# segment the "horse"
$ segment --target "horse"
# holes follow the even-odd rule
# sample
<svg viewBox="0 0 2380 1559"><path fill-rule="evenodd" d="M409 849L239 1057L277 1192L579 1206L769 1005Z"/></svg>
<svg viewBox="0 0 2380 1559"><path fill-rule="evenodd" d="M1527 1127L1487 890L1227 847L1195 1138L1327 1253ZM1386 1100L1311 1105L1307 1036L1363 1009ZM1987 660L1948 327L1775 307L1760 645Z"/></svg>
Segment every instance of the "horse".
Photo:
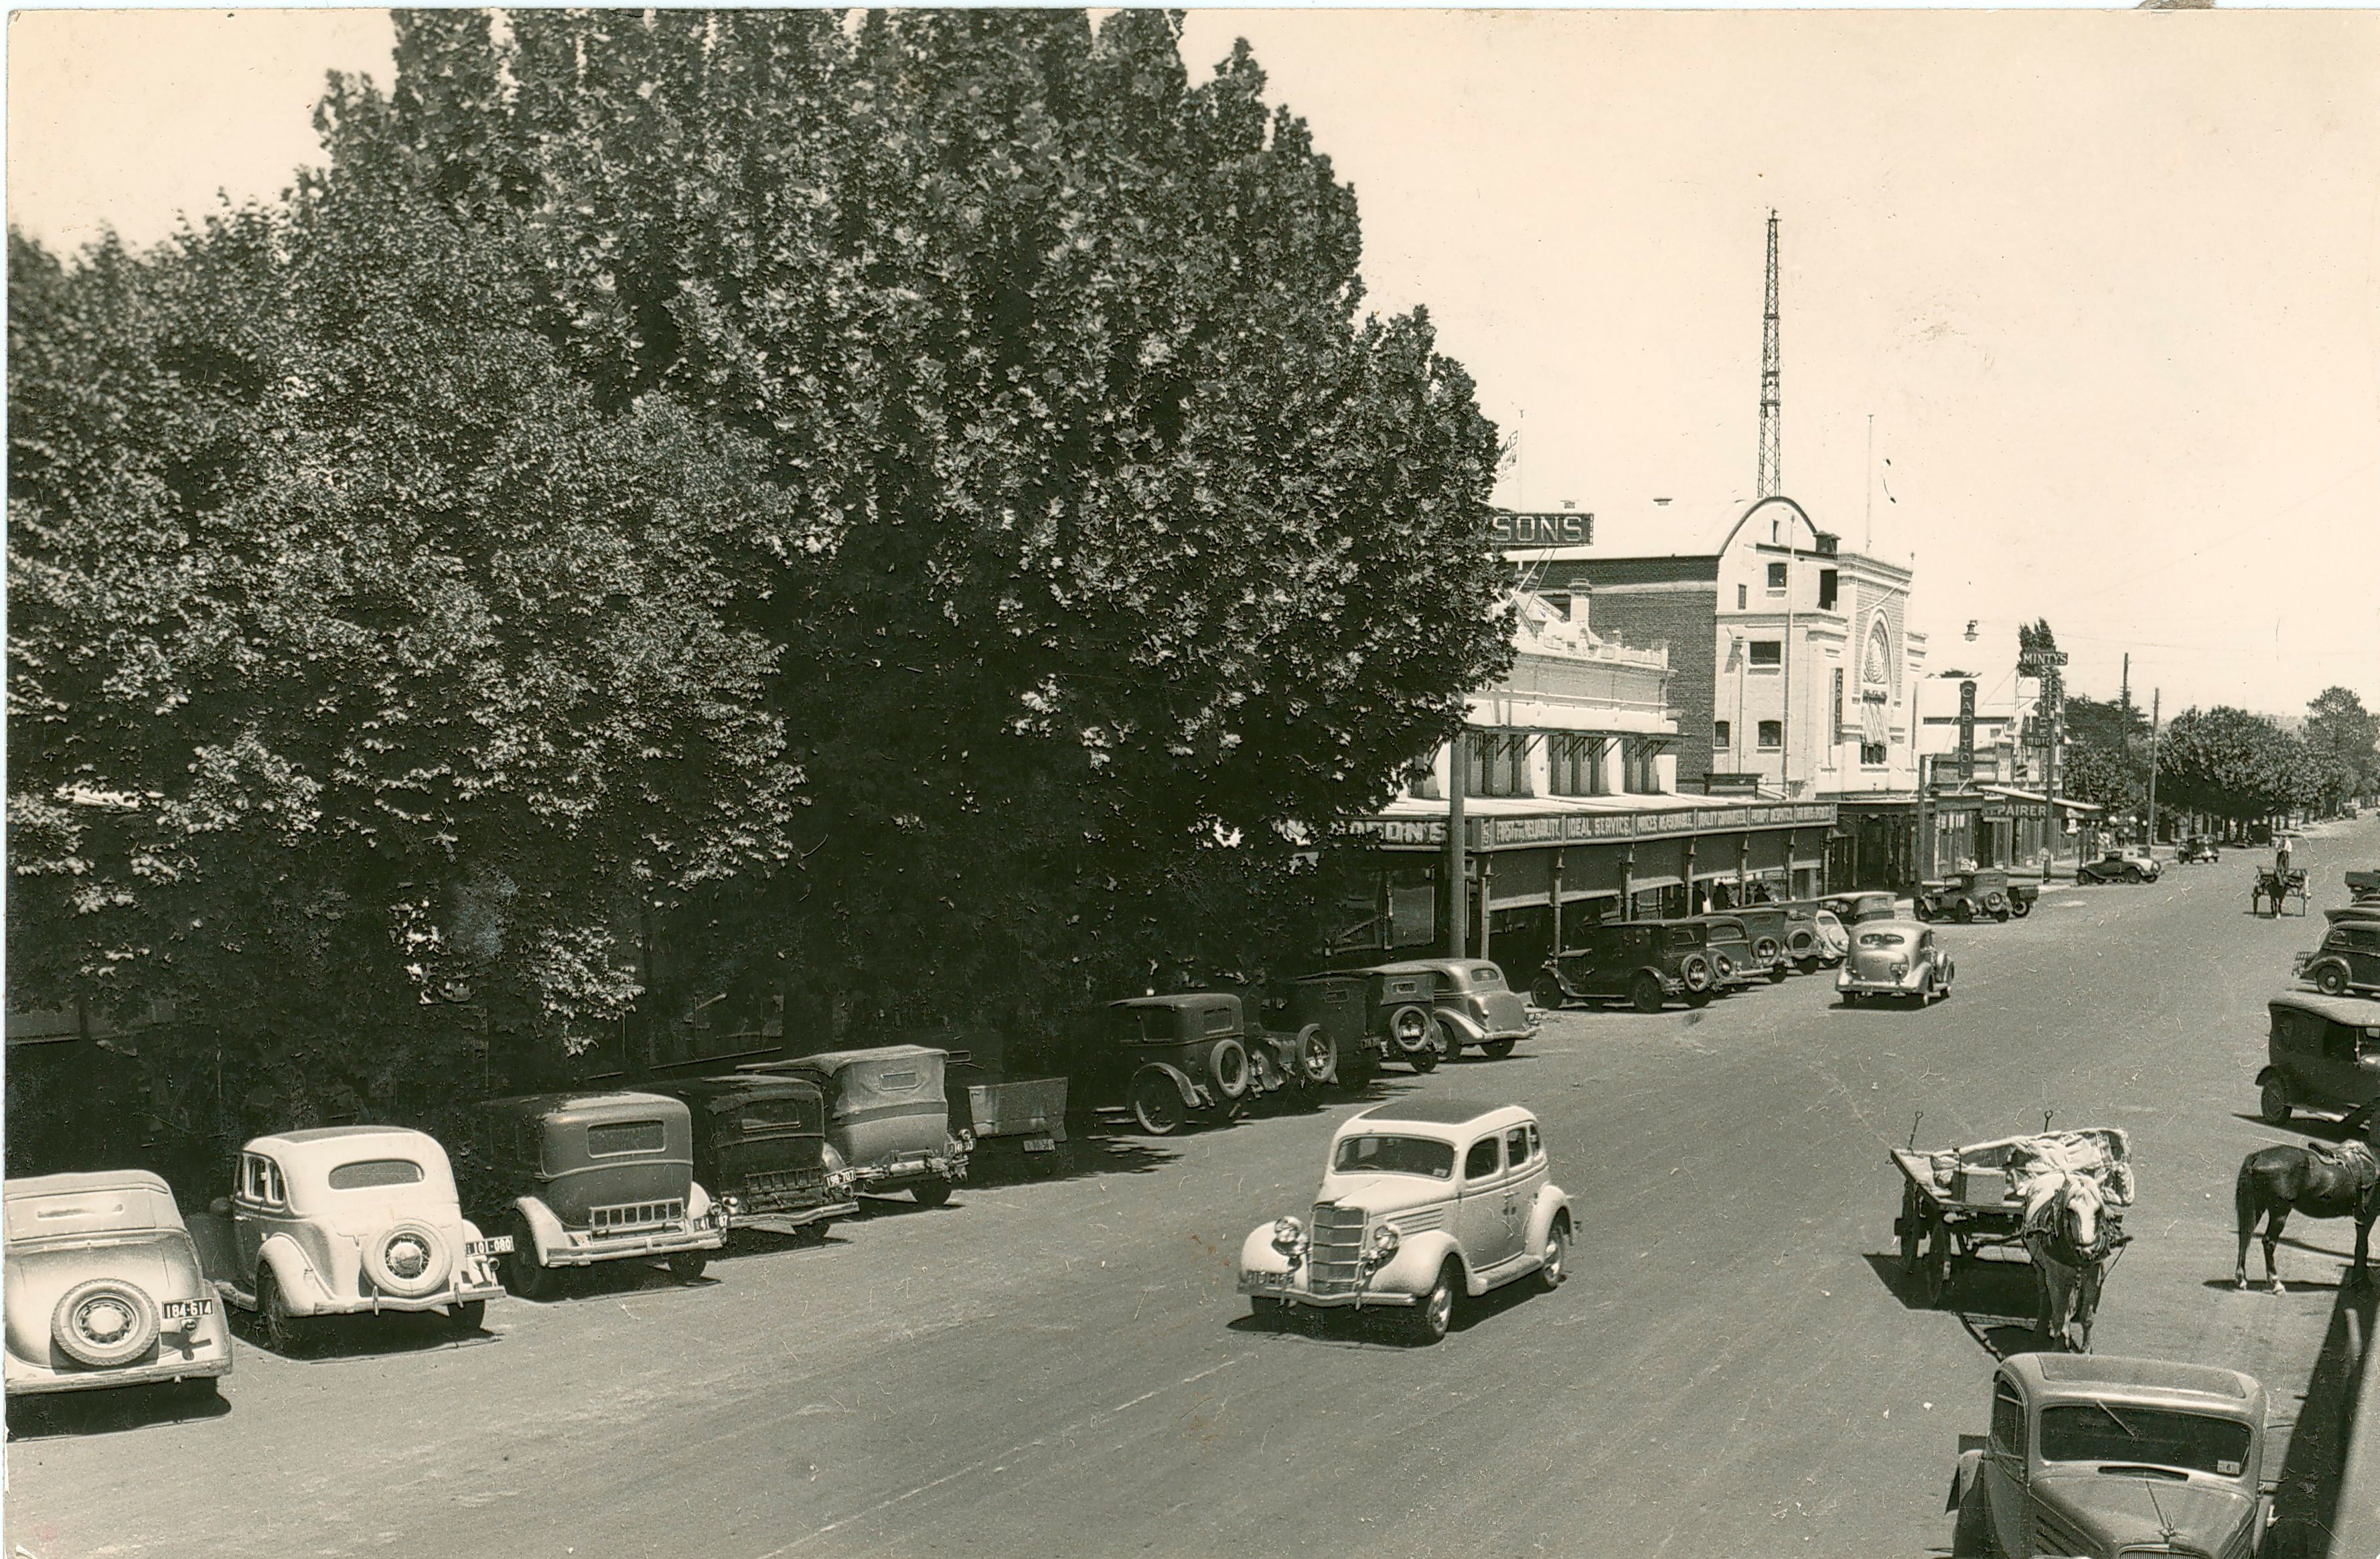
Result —
<svg viewBox="0 0 2380 1559"><path fill-rule="evenodd" d="M2036 1278L2040 1334L2045 1346L2089 1353L2090 1335L2106 1273L2119 1249L2129 1241L2099 1183L2085 1174L2065 1174L2046 1195L2033 1199L2021 1233Z"/></svg>
<svg viewBox="0 0 2380 1559"><path fill-rule="evenodd" d="M2275 1295L2286 1292L2276 1268L2276 1248L2291 1212L2315 1218L2354 1217L2356 1228L2354 1253L2346 1285L2356 1289L2369 1285L2368 1250L2371 1228L2380 1214L2380 1161L2367 1137L2379 1100L2350 1112L2342 1123L2349 1139L2335 1150L2319 1145L2269 1147L2253 1151L2242 1161L2235 1184L2238 1241L2234 1285L2245 1290L2248 1245L2260 1219L2264 1224L2262 1241L2269 1285Z"/></svg>

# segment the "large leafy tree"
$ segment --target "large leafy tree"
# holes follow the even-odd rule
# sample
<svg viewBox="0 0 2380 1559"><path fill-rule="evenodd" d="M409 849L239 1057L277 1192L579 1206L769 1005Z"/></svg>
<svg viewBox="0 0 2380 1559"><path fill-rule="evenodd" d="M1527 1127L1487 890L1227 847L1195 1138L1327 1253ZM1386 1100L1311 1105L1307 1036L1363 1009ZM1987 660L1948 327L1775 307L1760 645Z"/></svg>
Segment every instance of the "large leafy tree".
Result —
<svg viewBox="0 0 2380 1559"><path fill-rule="evenodd" d="M2320 804L2332 809L2350 798L2369 796L2380 790L2380 716L2366 710L2359 695L2345 687L2333 686L2310 701L2302 737L2319 771Z"/></svg>
<svg viewBox="0 0 2380 1559"><path fill-rule="evenodd" d="M1423 317L1365 315L1354 200L1242 48L1193 87L1163 13L901 12L546 12L401 14L394 87L335 81L319 115L331 163L283 208L225 214L149 256L106 249L65 264L19 243L12 278L11 943L35 998L104 988L124 1012L162 1000L230 1048L270 1114L380 1097L394 1076L455 1086L435 1057L490 1039L546 1056L614 1023L634 998L666 1019L725 984L767 988L796 970L863 1016L1050 1009L1175 970L1217 971L1299 955L1335 823L1378 803L1397 769L1459 726L1466 690L1500 671L1508 640L1484 524L1495 436Z"/></svg>
<svg viewBox="0 0 2380 1559"><path fill-rule="evenodd" d="M2313 770L2304 743L2267 719L2225 705L2205 710L2190 709L2167 725L2160 745L2160 798L2170 797L2175 806L2234 822L2251 821L2310 803Z"/></svg>
<svg viewBox="0 0 2380 1559"><path fill-rule="evenodd" d="M2104 806L2111 815L2134 811L2144 801L2147 776L2146 718L2127 701L2097 700L2073 693L2065 700L2064 720L2068 741L2061 789L2067 794Z"/></svg>

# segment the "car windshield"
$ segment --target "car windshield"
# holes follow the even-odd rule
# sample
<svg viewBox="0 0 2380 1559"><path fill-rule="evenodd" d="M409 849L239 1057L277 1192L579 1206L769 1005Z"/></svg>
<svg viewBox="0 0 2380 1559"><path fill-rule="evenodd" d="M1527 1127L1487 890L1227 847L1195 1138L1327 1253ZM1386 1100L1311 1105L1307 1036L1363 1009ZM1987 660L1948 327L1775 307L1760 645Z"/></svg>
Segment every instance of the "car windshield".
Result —
<svg viewBox="0 0 2380 1559"><path fill-rule="evenodd" d="M1445 1180L1451 1176L1455 1152L1450 1144L1427 1139L1382 1135L1361 1135L1342 1139L1337 1149L1333 1168L1340 1173L1382 1173L1410 1175Z"/></svg>
<svg viewBox="0 0 2380 1559"><path fill-rule="evenodd" d="M1859 945L1864 948L1874 949L1899 948L1907 945L1907 938L1903 932L1872 932L1862 933L1858 939Z"/></svg>
<svg viewBox="0 0 2380 1559"><path fill-rule="evenodd" d="M326 1176L328 1188L334 1190L354 1190L420 1183L426 1178L422 1167L410 1160L380 1159L353 1162L333 1168Z"/></svg>
<svg viewBox="0 0 2380 1559"><path fill-rule="evenodd" d="M1705 932L1701 927L1680 927L1672 929L1670 934L1670 946L1681 948L1689 948L1704 945Z"/></svg>
<svg viewBox="0 0 2380 1559"><path fill-rule="evenodd" d="M2252 1438L2249 1425L2236 1420L2162 1408L2093 1403L2052 1406L2044 1412L2041 1424L2041 1455L2047 1461L2142 1464L2237 1478L2243 1471Z"/></svg>

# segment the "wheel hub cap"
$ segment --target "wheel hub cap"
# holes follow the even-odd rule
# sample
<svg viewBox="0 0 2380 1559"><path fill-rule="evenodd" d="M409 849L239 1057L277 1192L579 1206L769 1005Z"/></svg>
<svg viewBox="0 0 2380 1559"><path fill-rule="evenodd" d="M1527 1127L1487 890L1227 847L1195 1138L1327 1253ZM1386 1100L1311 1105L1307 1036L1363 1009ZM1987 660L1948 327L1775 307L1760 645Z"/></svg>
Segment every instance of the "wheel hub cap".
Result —
<svg viewBox="0 0 2380 1559"><path fill-rule="evenodd" d="M405 1236L391 1242L386 1254L389 1268L395 1275L408 1281L420 1277L430 1268L431 1253L425 1243L414 1236Z"/></svg>
<svg viewBox="0 0 2380 1559"><path fill-rule="evenodd" d="M79 1328L86 1337L96 1343L111 1344L124 1336L132 1327L132 1315L123 1305L114 1299L103 1299L85 1308L79 1318Z"/></svg>

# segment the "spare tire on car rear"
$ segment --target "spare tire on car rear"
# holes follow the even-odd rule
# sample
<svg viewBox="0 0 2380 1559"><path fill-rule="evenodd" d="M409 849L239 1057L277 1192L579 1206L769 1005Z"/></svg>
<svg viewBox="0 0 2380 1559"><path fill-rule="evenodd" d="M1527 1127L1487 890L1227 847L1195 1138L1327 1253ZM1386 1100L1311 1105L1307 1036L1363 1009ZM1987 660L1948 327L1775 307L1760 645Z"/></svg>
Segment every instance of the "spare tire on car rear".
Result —
<svg viewBox="0 0 2380 1559"><path fill-rule="evenodd" d="M1247 1092L1250 1080L1250 1061L1244 1044L1235 1037L1227 1036L1216 1041L1207 1055L1207 1074L1225 1099L1237 1099Z"/></svg>
<svg viewBox="0 0 2380 1559"><path fill-rule="evenodd" d="M366 1273L378 1288L401 1298L421 1298L441 1290L452 1271L452 1257L446 1240L431 1225L416 1219L401 1219L363 1243L361 1256Z"/></svg>
<svg viewBox="0 0 2380 1559"><path fill-rule="evenodd" d="M57 1347L76 1362L96 1369L118 1367L140 1358L155 1343L160 1326L159 1309L145 1291L130 1281L111 1277L88 1279L67 1290L53 1311L51 1332Z"/></svg>

